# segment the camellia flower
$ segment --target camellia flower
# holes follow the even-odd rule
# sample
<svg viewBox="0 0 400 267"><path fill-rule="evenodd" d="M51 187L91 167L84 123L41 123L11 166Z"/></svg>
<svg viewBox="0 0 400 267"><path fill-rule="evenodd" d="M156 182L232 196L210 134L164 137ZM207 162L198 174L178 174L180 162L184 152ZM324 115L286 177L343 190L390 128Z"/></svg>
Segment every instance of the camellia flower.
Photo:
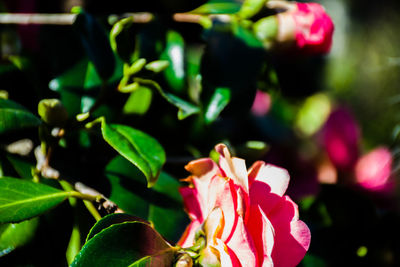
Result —
<svg viewBox="0 0 400 267"><path fill-rule="evenodd" d="M322 6L316 3L302 3L271 0L273 1L268 1L267 6L273 9L282 9L286 11L277 14L278 24L277 42L290 42L294 41L297 49L312 54L325 53L329 52L332 44L332 37L334 29L334 25L330 17Z"/></svg>
<svg viewBox="0 0 400 267"><path fill-rule="evenodd" d="M180 189L184 202L185 208L191 218L191 222L178 243L182 247L198 253L196 260L200 266L296 266L304 256L309 247L311 235L307 225L299 219L298 207L288 196L284 195L290 179L286 170L258 161L247 171L244 160L232 157L224 144L218 144L215 149L220 155L219 163L218 165L208 157L190 162L185 168L192 174L186 180L190 185Z"/></svg>

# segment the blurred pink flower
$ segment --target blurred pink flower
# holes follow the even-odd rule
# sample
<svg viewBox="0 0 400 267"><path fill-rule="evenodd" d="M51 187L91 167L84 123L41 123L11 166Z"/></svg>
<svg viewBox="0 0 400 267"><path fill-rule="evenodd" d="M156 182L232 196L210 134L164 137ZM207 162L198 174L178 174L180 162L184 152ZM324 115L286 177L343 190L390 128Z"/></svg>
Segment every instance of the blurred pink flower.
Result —
<svg viewBox="0 0 400 267"><path fill-rule="evenodd" d="M355 171L356 179L359 184L366 189L374 191L378 191L383 189L387 189L386 187L392 185L388 181L390 177L391 173L392 161L392 156L390 152L387 148L383 147L378 147L367 154L361 157L358 161L355 167Z"/></svg>
<svg viewBox="0 0 400 267"><path fill-rule="evenodd" d="M331 161L335 166L337 168L341 170L351 170L354 166L358 158L359 152L359 145L360 131L357 123L348 110L341 108L331 113L322 131L322 142Z"/></svg>
<svg viewBox="0 0 400 267"><path fill-rule="evenodd" d="M224 144L218 144L215 150L220 154L219 165L209 158L192 161L185 167L192 175L187 178L190 186L181 188L180 191L183 197L185 208L192 220L178 244L184 248L188 248L198 243L199 239L204 238L205 244L200 251L199 260L203 263L225 266L282 266L286 267L295 266L301 261L309 247L311 235L307 225L299 219L298 207L285 193L290 179L286 170L257 161L247 172L244 159L232 157Z"/></svg>
<svg viewBox="0 0 400 267"><path fill-rule="evenodd" d="M258 90L257 90L256 94L251 110L252 113L257 116L263 116L267 114L271 106L271 99L270 95L266 92L265 92Z"/></svg>
<svg viewBox="0 0 400 267"><path fill-rule="evenodd" d="M275 1L273 0L268 2L267 6L274 8L283 8L287 11L277 14L279 26L278 35L278 41L284 42L294 40L297 48L303 52L312 54L325 53L330 51L334 29L334 25L330 17L322 6L316 3L301 3L281 1Z"/></svg>

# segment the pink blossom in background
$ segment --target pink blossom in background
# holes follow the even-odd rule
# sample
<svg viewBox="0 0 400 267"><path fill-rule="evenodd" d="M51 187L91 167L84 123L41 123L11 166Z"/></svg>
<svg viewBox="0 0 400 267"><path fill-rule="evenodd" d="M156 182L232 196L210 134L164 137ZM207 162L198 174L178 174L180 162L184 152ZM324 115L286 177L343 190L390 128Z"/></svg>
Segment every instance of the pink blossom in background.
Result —
<svg viewBox="0 0 400 267"><path fill-rule="evenodd" d="M350 170L354 167L359 155L359 147L360 131L357 123L349 111L343 108L340 108L331 113L322 131L322 141L329 158L335 167L341 170Z"/></svg>
<svg viewBox="0 0 400 267"><path fill-rule="evenodd" d="M258 90L257 90L256 94L251 110L252 113L257 116L263 116L267 114L270 109L271 105L271 99L270 95L266 92L265 92Z"/></svg>
<svg viewBox="0 0 400 267"><path fill-rule="evenodd" d="M206 244L199 252L199 260L203 263L225 266L280 266L285 267L296 266L304 256L309 247L311 235L307 225L299 219L298 206L285 194L290 178L286 170L258 161L247 171L244 160L231 156L226 146L222 144L215 146L220 156L218 165L208 157L190 162L185 168L192 174L186 179L191 185L180 189L184 202L185 208L189 215L191 221L178 244L184 248L188 248L198 243L199 239L204 238Z"/></svg>
<svg viewBox="0 0 400 267"><path fill-rule="evenodd" d="M315 53L325 53L329 52L331 47L332 41L332 37L334 29L334 25L331 19L324 9L320 4L314 3L297 3L297 11L293 13L293 17L295 21L296 27L295 36L296 34L296 44L298 48L308 50Z"/></svg>
<svg viewBox="0 0 400 267"><path fill-rule="evenodd" d="M334 25L331 18L320 4L314 3L303 3L280 1L270 0L267 4L268 7L287 10L286 11L278 14L278 41L281 42L294 41L297 49L303 53L314 54L328 53L330 51L334 29Z"/></svg>
<svg viewBox="0 0 400 267"><path fill-rule="evenodd" d="M392 163L393 160L390 152L387 148L383 147L378 147L360 158L357 163L355 169L356 180L358 184L359 184L366 189L374 191L385 189L389 189L387 187L388 185L390 187L394 185L388 182L391 175Z"/></svg>

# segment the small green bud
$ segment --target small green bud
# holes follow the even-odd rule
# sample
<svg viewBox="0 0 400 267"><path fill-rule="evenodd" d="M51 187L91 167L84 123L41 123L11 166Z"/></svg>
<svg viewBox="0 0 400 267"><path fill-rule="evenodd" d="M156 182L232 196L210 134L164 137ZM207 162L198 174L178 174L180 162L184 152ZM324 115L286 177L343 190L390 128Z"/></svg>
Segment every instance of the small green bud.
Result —
<svg viewBox="0 0 400 267"><path fill-rule="evenodd" d="M148 70L152 71L156 73L158 73L166 69L169 65L169 61L165 60L158 60L151 62L146 65L145 68Z"/></svg>
<svg viewBox="0 0 400 267"><path fill-rule="evenodd" d="M64 125L68 118L68 114L65 108L62 104L60 100L56 99L44 99L39 102L38 107L38 113L43 121L52 126L56 126L60 127L64 126Z"/></svg>

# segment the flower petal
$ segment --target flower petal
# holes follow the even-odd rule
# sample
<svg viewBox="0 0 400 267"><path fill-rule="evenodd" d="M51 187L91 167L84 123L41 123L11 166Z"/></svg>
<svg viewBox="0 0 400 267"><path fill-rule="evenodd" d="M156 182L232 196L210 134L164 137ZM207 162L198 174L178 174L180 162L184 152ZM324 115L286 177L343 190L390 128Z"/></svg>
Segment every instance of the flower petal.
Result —
<svg viewBox="0 0 400 267"><path fill-rule="evenodd" d="M288 196L284 196L281 200L269 214L267 215L275 230L275 242L272 254L272 258L275 265L285 267L296 266L304 256L310 245L311 235L310 231L306 224L298 219L298 207ZM290 254L290 257L286 256Z"/></svg>
<svg viewBox="0 0 400 267"><path fill-rule="evenodd" d="M243 266L258 266L257 255L257 251L254 243L250 234L247 230L244 224L244 221L242 217L238 216L237 219L237 223L235 227L235 230L229 240L224 241L228 247L237 258Z"/></svg>
<svg viewBox="0 0 400 267"><path fill-rule="evenodd" d="M227 147L223 144L219 144L215 146L215 150L220 154L219 165L224 172L226 176L234 180L235 184L239 185L239 186L243 187L244 192L248 193L249 191L246 165L244 160L236 157L231 157L230 153Z"/></svg>
<svg viewBox="0 0 400 267"><path fill-rule="evenodd" d="M275 241L274 238L275 233L272 225L265 214L258 205L252 205L250 208L250 218L252 219L247 222L246 226L250 233L253 239L257 252L259 265L263 267L274 266L271 256Z"/></svg>
<svg viewBox="0 0 400 267"><path fill-rule="evenodd" d="M182 246L180 247L186 248L190 247L194 245L194 241L196 232L199 228L201 225L201 224L198 220L194 220L189 224L185 230L185 231L180 239L177 243L177 245Z"/></svg>

